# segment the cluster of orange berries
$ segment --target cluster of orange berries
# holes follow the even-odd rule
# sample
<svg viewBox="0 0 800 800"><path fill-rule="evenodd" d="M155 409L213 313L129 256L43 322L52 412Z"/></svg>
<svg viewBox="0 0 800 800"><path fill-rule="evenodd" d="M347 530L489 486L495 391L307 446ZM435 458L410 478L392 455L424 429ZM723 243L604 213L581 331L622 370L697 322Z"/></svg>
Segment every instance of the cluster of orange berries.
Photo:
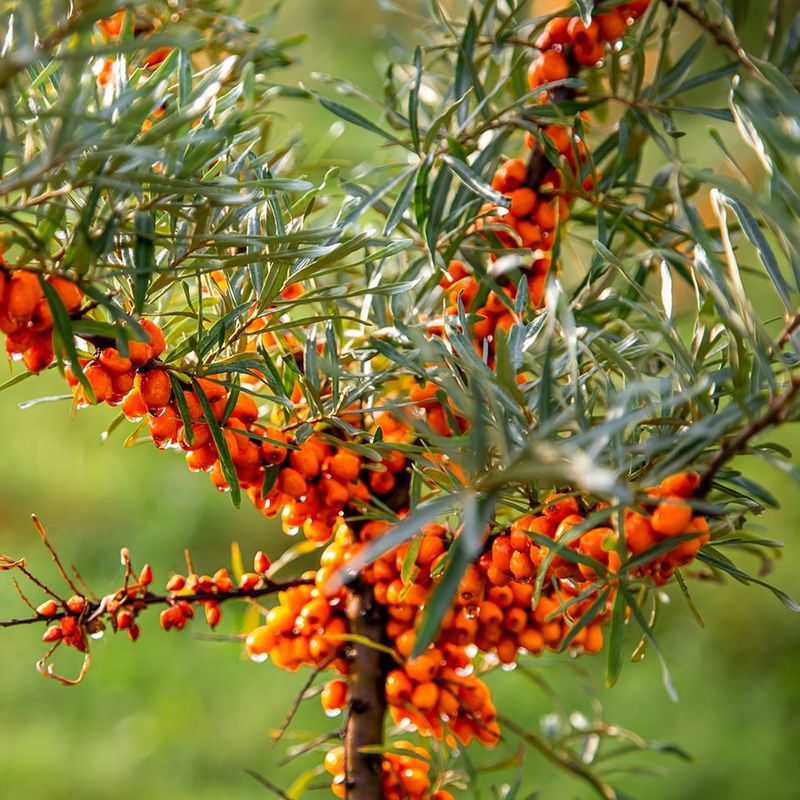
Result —
<svg viewBox="0 0 800 800"><path fill-rule="evenodd" d="M119 38L125 18L126 11L122 10L115 13L110 17L97 23L101 31L107 39L112 40ZM159 47L142 58L140 63L143 68L153 69L163 62L173 50L169 47ZM104 86L110 82L112 74L114 59L107 56L103 61L97 80L100 86ZM137 16L134 16L133 32L135 36L152 33L156 29L153 20L145 21Z"/></svg>
<svg viewBox="0 0 800 800"><path fill-rule="evenodd" d="M308 571L301 576L310 583L289 588L278 593L278 605L268 611L264 624L251 631L246 639L245 648L250 658L259 661L269 657L278 667L294 672L301 666L329 667L342 674L347 674L349 668L345 655L345 637L349 629L345 609L345 591L340 591L330 595L325 592L323 571ZM344 687L332 687L322 701L326 711L334 711L342 707L333 698L334 691Z"/></svg>
<svg viewBox="0 0 800 800"><path fill-rule="evenodd" d="M212 576L190 573L187 577L180 574L173 575L167 583L166 589L170 594L170 605L160 613L160 623L163 630L182 629L194 615L193 607L186 599L182 599L181 595L202 596L194 602L203 605L206 621L210 628L215 628L223 618L218 595L232 592L233 582L226 568L220 568ZM262 577L256 574L256 581L251 584L249 574L246 582L243 575L240 587L256 588ZM259 557L266 558L260 552Z"/></svg>
<svg viewBox="0 0 800 800"><path fill-rule="evenodd" d="M85 598L79 595L74 595L66 601L65 615L47 628L42 638L43 642L52 643L61 642L76 649L81 652L85 652L87 648L86 638L82 627L78 621L86 606ZM59 604L52 598L40 604L36 609L36 615L44 619L53 618L59 611Z"/></svg>
<svg viewBox="0 0 800 800"><path fill-rule="evenodd" d="M472 229L484 236L489 230L505 249L522 248L535 251L533 262L521 270L526 279L530 307L541 306L550 265L550 254L557 227L568 220L570 206L574 199L569 193L562 170L546 161L540 140L529 130L524 142L531 151L530 159L508 158L496 169L491 186L509 199L510 207L499 215L495 204L484 205ZM550 21L535 44L541 54L530 64L528 76L530 88L534 90L545 84L566 80L578 66L593 66L602 59L605 45L613 45L647 8L650 0L636 0L599 13L587 27L580 17L556 17ZM487 343L491 359L493 339L498 328L507 329L515 322L514 305L516 286L507 276L501 275L496 278L502 293L488 290L472 275L462 261L451 261L440 283L447 296L446 315L454 316L459 295L466 311L480 317L471 327L476 346L480 354ZM592 173L580 178L588 161L584 143L576 138L571 128L557 123L543 127L540 134L566 162L574 180L579 180L584 191L589 191L594 185L595 177ZM550 93L542 92L540 100L548 103Z"/></svg>
<svg viewBox="0 0 800 800"><path fill-rule="evenodd" d="M148 336L148 342L128 341L128 355L124 357L116 347L97 347L94 358L80 360L80 365L91 389L91 393L69 366L65 371L65 376L73 391L75 408L83 408L93 404L106 403L113 406L122 405L123 411L130 408L133 398L147 397L152 404L153 413L160 409L161 398L171 390L168 374L151 363L166 349L166 342L161 329L150 320L143 320L139 323Z"/></svg>
<svg viewBox="0 0 800 800"><path fill-rule="evenodd" d="M516 521L507 535L495 539L485 562L488 578L496 586L514 580L529 581L535 578L550 549L546 544L532 539L531 534L557 542L564 540L567 548L593 560L612 576L623 565L619 552L617 531L609 525L591 527L574 535L569 532L577 526L586 527L587 516L582 511L582 505L576 497L557 496L549 498L541 514L528 515ZM646 489L643 511L626 508L623 533L625 558L638 558L662 542L674 537L684 537L672 547L641 563L634 572L641 576L652 576L658 584L666 583L678 567L690 563L710 537L708 523L702 515L695 515L688 501L699 483L698 473L684 472L668 477L659 486ZM556 554L547 564L547 578L565 582L596 581L598 576L594 566ZM592 512L602 512L604 504L595 504Z"/></svg>
<svg viewBox="0 0 800 800"><path fill-rule="evenodd" d="M529 86L533 91L544 84L565 80L571 73L570 61L582 66L594 66L603 58L605 45L615 43L623 37L626 31L648 8L651 0L633 0L606 10L598 9L588 27L579 16L567 17L563 16L555 17L547 23L544 31L535 43L541 54L530 64L528 75Z"/></svg>
<svg viewBox="0 0 800 800"><path fill-rule="evenodd" d="M610 618L613 592L602 609L595 608L600 589L589 591L603 569L613 576L622 562L616 548L617 535L613 527L592 527L571 538L570 529L587 522L587 506L574 496L559 494L548 497L540 513L524 516L503 533L490 538L480 559L466 569L436 642L419 656L411 657L425 605L443 565L454 536L443 525L429 524L416 539L381 556L359 574L373 589L375 600L386 609L385 634L399 664L387 674L385 692L393 720L422 734L467 743L474 738L491 747L499 738L497 715L487 686L473 672L473 652L492 653L502 664L513 664L522 652L537 653L562 646L568 636L570 649L592 654L603 648L603 626ZM249 634L246 647L252 658L272 657L281 668L296 669L303 664L330 667L346 675L349 669L342 641L349 629L344 610L346 590L326 591L331 580L365 544L384 534L389 523L374 520L361 526L358 538L343 522L322 555L320 569L305 575L312 583L283 592L263 625ZM627 509L624 532L627 558L637 557L668 537L684 537L675 546L636 566L636 574L664 582L678 565L689 563L709 535L704 517L693 514L688 502L698 483L697 473L681 473L665 479L659 486L645 491L650 513ZM321 697L325 712L336 713L347 703L347 683L339 678L326 684ZM542 539L562 540L573 550L597 563L577 562L558 554L548 559L549 548ZM548 566L543 592L535 607L533 584L544 562ZM603 511L603 506L595 503L590 512ZM579 624L593 606L591 619Z"/></svg>
<svg viewBox="0 0 800 800"><path fill-rule="evenodd" d="M452 794L445 789L432 790L432 783L429 775L430 765L428 753L423 749L405 741L394 742L394 748L400 752L387 752L382 756L382 800L453 800ZM345 758L344 747L338 746L327 752L324 763L326 769L333 777L331 789L335 796L342 798L346 795Z"/></svg>
<svg viewBox="0 0 800 800"><path fill-rule="evenodd" d="M53 316L37 273L26 270L7 270L5 261L0 256L0 331L6 334L6 351L11 358L21 358L30 372L37 373L48 367L54 360L52 336L53 332ZM82 291L71 281L61 276L48 276L46 280L57 294L69 315L79 311L83 298Z"/></svg>
<svg viewBox="0 0 800 800"><path fill-rule="evenodd" d="M255 505L269 518L282 514L283 527L291 534L301 530L311 541L324 542L331 538L334 525L347 509L368 503L372 495L385 497L393 492L408 461L398 450L390 450L380 462L367 465L362 457L315 434L301 443L279 428L258 424L259 410L253 398L242 389L232 402L228 389L216 380L201 379L197 382L223 432L225 443L239 483ZM139 322L147 337L146 341L129 340L125 356L116 346L97 346L91 359L79 359L85 382L68 366L64 374L73 391L75 408L102 403L120 407L129 421L144 422L155 445L160 448L177 447L186 451L186 462L191 471L208 472L212 483L222 491L230 489L202 403L193 386L182 389L181 403L167 368L158 360L167 344L160 326L145 318ZM37 373L53 363L52 315L36 273L24 270L9 271L0 265L0 330L7 334L6 347L10 355L23 358L29 370ZM79 288L67 278L49 276L48 280L70 314L78 314L83 296ZM386 442L408 440L409 428L384 413L380 421Z"/></svg>
<svg viewBox="0 0 800 800"><path fill-rule="evenodd" d="M110 621L115 630L125 630L131 641L136 641L141 633L135 617L147 605L144 601L153 580L152 568L146 564L141 570L136 581L125 585L120 591L104 599L96 609L81 595L76 594L59 603L53 597L36 608L36 614L43 619L53 618L62 610L62 617L48 627L41 640L48 643L62 643L85 653L87 649L86 633L102 632L104 626L101 616L105 615ZM87 613L94 609L94 614Z"/></svg>
<svg viewBox="0 0 800 800"><path fill-rule="evenodd" d="M393 450L368 469L361 457L345 446L338 446L325 441L319 434L313 434L301 443L293 442L287 434L275 427L262 430L262 453L265 466L274 470L274 480L265 494L263 482L248 489L251 500L267 517L275 517L280 511L284 528L290 535L302 531L310 541L325 542L331 538L335 526L347 507L354 508L369 501L372 494L385 497L395 490L400 474L406 471L407 459L400 451Z"/></svg>

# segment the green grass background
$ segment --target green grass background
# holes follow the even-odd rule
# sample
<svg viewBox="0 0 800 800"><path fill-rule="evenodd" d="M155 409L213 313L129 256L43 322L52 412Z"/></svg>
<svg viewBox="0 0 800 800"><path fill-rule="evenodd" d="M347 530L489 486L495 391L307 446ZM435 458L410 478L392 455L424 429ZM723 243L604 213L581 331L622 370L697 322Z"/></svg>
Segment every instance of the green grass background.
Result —
<svg viewBox="0 0 800 800"><path fill-rule="evenodd" d="M141 641L132 646L125 637L108 636L93 645L94 663L84 684L69 689L37 676L33 665L43 651L38 628L0 630L0 797L21 800L191 800L263 798L270 794L243 771L253 767L284 787L320 759L317 754L280 766L285 744L269 747L269 731L279 724L306 674L291 675L245 660L237 644L199 640L190 631L163 633L153 612L143 617ZM671 704L661 685L658 664L651 658L626 666L616 689L602 688L603 657L578 659L548 657L530 665L552 684L565 708L586 712L601 703L605 717L650 739L676 741L694 756L693 764L652 753L619 762L636 769L618 781L637 798L700 800L764 797L785 800L798 797L797 722L800 717L800 622L763 589L734 584L692 586L707 627L700 630L679 594L660 621L659 635L682 699ZM65 560L77 564L98 595L115 589L120 581L119 547L130 546L135 562L151 561L158 582L183 565L182 547L189 546L201 571L229 564L229 542L237 539L247 555L259 547L278 555L290 542L246 504L238 511L202 477L188 473L179 454L158 452L148 444L123 450L120 430L106 443L99 436L112 415L106 408L84 411L71 421L68 402L21 409L18 402L64 392L58 376L48 375L26 381L0 395L0 552L27 558L32 571L54 574L28 517L37 512ZM309 42L300 49L304 61L280 77L288 83L304 78L314 69L346 76L374 90L380 87L381 48L394 21L363 0L295 0L281 17L282 34L309 31ZM800 589L797 490L786 478L750 465L782 501L783 510L767 512L759 522L770 536L787 541L789 551L770 579L789 591ZM554 707L543 692L516 672L490 676L499 707L533 730ZM524 787L544 798L589 798L590 792L531 752L525 758ZM313 142L334 121L313 104L285 103L282 131L305 125ZM373 155L375 143L370 136L350 129L330 153L356 163ZM297 736L333 728L312 699L301 710L292 729ZM24 612L5 575L0 575L0 618ZM237 632L241 613L228 608L223 630ZM475 764L496 760L500 754L471 751ZM797 430L780 433L783 444L800 444ZM58 661L65 670L78 667L74 658ZM491 776L497 784L512 779L509 772Z"/></svg>

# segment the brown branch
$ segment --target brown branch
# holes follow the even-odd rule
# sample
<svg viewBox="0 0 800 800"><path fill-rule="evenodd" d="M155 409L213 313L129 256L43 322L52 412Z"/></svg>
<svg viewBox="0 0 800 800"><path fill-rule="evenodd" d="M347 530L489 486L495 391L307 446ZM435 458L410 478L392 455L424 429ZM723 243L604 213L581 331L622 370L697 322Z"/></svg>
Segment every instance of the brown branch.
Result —
<svg viewBox="0 0 800 800"><path fill-rule="evenodd" d="M532 148L527 167L526 185L537 191L547 172L552 166L546 154L544 147L540 146ZM551 90L550 94L553 101L557 102L574 99L576 95L575 89L559 86ZM568 58L570 77L574 77L578 70L578 65L573 59Z"/></svg>
<svg viewBox="0 0 800 800"><path fill-rule="evenodd" d="M780 335L777 340L776 344L772 351L773 353L782 350L789 341L792 335L800 325L800 311L798 311L788 319Z"/></svg>
<svg viewBox="0 0 800 800"><path fill-rule="evenodd" d="M340 657L340 653L336 651L327 657L315 667L303 686L297 693L283 721L277 730L273 733L271 746L274 747L283 736L292 722L302 702L318 676L328 668L333 661Z"/></svg>
<svg viewBox="0 0 800 800"><path fill-rule="evenodd" d="M70 577L63 566L57 553L50 543L43 525L36 515L31 514L32 521L37 530L44 545L48 551L59 572L71 590L75 594L80 594L79 590Z"/></svg>
<svg viewBox="0 0 800 800"><path fill-rule="evenodd" d="M800 375L796 374L791 379L788 387L784 393L776 395L769 402L765 411L753 420L737 434L724 442L704 471L697 490L698 497L706 495L711 488L715 475L731 458L746 451L748 444L752 438L766 429L785 420L792 401L800 390Z"/></svg>
<svg viewBox="0 0 800 800"><path fill-rule="evenodd" d="M662 0L670 8L676 7L698 24L702 28L721 46L731 50L737 57L749 70L757 71L752 61L735 36L728 33L721 23L714 22L703 12L693 6L689 0Z"/></svg>
<svg viewBox="0 0 800 800"><path fill-rule="evenodd" d="M268 581L265 585L251 589L237 589L226 592L217 592L210 594L188 594L174 593L159 595L149 593L143 596L136 596L135 602L146 606L164 604L169 604L175 600L185 601L190 603L211 600L215 602L224 602L230 600L250 600L282 591L294 587L314 583L311 578L298 578L282 582L276 582ZM0 628L4 628L43 622L49 623L67 616L78 616L65 611L61 611L49 617L39 616L15 619L0 620ZM102 606L103 600L88 603L86 613L87 618L91 618ZM126 605L123 599L121 606Z"/></svg>
<svg viewBox="0 0 800 800"><path fill-rule="evenodd" d="M562 769L582 779L590 785L599 795L607 800L617 800L618 795L615 790L570 753L566 755L555 752L543 739L534 733L521 727L512 719L501 715L499 719L502 724L518 736L526 744L532 747L552 763Z"/></svg>
<svg viewBox="0 0 800 800"><path fill-rule="evenodd" d="M365 642L385 643L386 611L375 599L372 587L358 577L351 586L347 612L351 633L367 641L354 643L351 664L348 713L344 741L345 746L346 796L349 800L379 800L382 796L382 754L374 752L364 752L365 748L373 749L383 742L384 717L386 712L385 679L388 670L386 654Z"/></svg>

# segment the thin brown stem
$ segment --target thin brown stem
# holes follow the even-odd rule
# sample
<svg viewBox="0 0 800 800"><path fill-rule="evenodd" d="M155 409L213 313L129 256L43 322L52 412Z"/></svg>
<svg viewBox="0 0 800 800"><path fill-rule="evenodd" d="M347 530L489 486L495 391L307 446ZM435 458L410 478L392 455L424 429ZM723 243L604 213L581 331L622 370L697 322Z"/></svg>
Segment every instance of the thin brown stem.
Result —
<svg viewBox="0 0 800 800"><path fill-rule="evenodd" d="M749 56L733 33L729 33L722 24L713 21L702 11L694 7L689 0L662 0L668 7L676 7L693 20L711 36L717 44L731 50L748 70L757 71Z"/></svg>
<svg viewBox="0 0 800 800"><path fill-rule="evenodd" d="M745 452L749 443L754 437L768 428L780 423L785 420L790 410L791 404L800 389L800 375L795 374L791 379L788 387L783 393L775 395L767 405L766 410L760 415L756 417L744 428L734 436L723 442L720 448L703 473L697 492L700 497L706 495L712 487L713 480L718 471L733 457Z"/></svg>
<svg viewBox="0 0 800 800"><path fill-rule="evenodd" d="M314 580L307 578L298 578L278 583L270 581L264 585L251 589L236 589L226 592L218 592L211 594L167 594L163 595L149 594L136 598L136 603L143 604L147 606L168 604L177 599L191 603L212 600L216 602L223 602L231 600L252 600L297 586L311 584ZM69 615L67 611L61 611L49 617L38 616L14 619L0 620L0 628L4 628L57 620ZM89 603L85 612L86 618L91 618L101 607L103 600ZM126 605L122 600L121 605ZM57 599L57 595L52 595Z"/></svg>

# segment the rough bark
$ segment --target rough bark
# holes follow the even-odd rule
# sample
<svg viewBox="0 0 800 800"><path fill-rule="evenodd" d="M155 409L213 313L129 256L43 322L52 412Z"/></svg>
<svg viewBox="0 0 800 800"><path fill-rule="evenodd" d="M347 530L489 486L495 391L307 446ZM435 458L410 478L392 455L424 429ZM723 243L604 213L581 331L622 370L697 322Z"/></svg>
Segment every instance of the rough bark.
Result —
<svg viewBox="0 0 800 800"><path fill-rule="evenodd" d="M362 752L363 748L381 746L383 742L384 718L386 710L385 681L387 670L387 655L365 643L353 642L350 676L350 693L345 734L346 796L348 800L379 800L382 796L382 757L380 752ZM350 587L351 592L347 608L351 633L375 643L384 644L385 630L385 610L375 600L372 587L358 578Z"/></svg>

